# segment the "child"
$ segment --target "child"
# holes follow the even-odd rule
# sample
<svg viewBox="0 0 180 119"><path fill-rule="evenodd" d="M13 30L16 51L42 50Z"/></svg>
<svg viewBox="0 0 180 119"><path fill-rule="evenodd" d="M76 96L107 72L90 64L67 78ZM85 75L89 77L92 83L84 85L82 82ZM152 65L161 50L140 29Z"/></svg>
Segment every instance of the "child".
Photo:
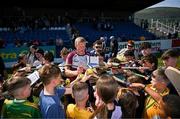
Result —
<svg viewBox="0 0 180 119"><path fill-rule="evenodd" d="M27 100L27 97L29 97L31 92L30 81L28 78L22 77L17 77L19 78L14 78L9 81L8 81L7 85L7 89L10 94L14 97L14 100L5 100L2 111L2 118L39 118L41 117L40 112L36 104L32 103Z"/></svg>
<svg viewBox="0 0 180 119"><path fill-rule="evenodd" d="M146 86L144 84L140 83L133 83L129 86L132 87L136 87L144 89L144 91L145 91L149 94L146 99L145 102L144 114L144 118L153 118L158 116L162 118L166 117L165 116L165 115L161 110L161 108L159 102L160 101L162 97L160 96L164 96L169 94L169 88L168 90L167 86L169 82L169 81L165 74L165 69L161 68L159 68L152 73L152 77L151 84L150 84Z"/></svg>
<svg viewBox="0 0 180 119"><path fill-rule="evenodd" d="M171 66L172 67L177 68L178 61L179 53L177 49L169 49L163 53L161 57L162 61L163 59L163 65L164 63L165 67Z"/></svg>
<svg viewBox="0 0 180 119"><path fill-rule="evenodd" d="M144 91L140 90L139 90L136 88L131 88L133 89L129 88L132 90L136 97L138 102L138 106L136 110L136 113L135 118L141 118L143 113L143 111L145 100L145 96ZM138 76L134 75L133 75L129 77L128 76L127 80L130 84L133 83L143 83L143 81L144 79Z"/></svg>
<svg viewBox="0 0 180 119"><path fill-rule="evenodd" d="M175 68L179 69L178 66L178 61L179 53L177 49L169 49L163 53L161 57L162 60L164 65L166 68L170 66ZM172 84L173 83L169 83L168 87L170 90L170 94L178 95L178 93L175 88Z"/></svg>
<svg viewBox="0 0 180 119"><path fill-rule="evenodd" d="M95 112L95 113L101 112L98 115L97 114L94 115L97 115L97 116L97 118L106 118L117 119L121 118L122 115L121 108L120 106L116 106L115 103L115 99L117 95L118 89L118 84L111 76L107 75L102 75L98 80L96 83L96 87L95 94L94 94L96 98L96 105L98 106L96 111ZM104 104L104 108L100 108L103 106ZM98 109L99 107L99 111Z"/></svg>
<svg viewBox="0 0 180 119"><path fill-rule="evenodd" d="M27 59L26 54L20 53L22 54L19 54L17 63L12 66L13 74L17 73L15 72L22 68L26 67L27 65Z"/></svg>
<svg viewBox="0 0 180 119"><path fill-rule="evenodd" d="M73 97L74 97L76 103L75 105L73 104L69 104L67 107L67 109L66 114L67 112L67 117L75 119L89 119L91 117L92 113L89 107L88 109L86 106L86 104L89 98L88 89L88 85L84 82L78 82L74 84L72 88Z"/></svg>
<svg viewBox="0 0 180 119"><path fill-rule="evenodd" d="M136 110L136 109L138 105L137 99L133 92L130 90L126 88L121 88L118 93L118 101L119 99L118 103L121 105L122 109L122 118L135 118Z"/></svg>
<svg viewBox="0 0 180 119"><path fill-rule="evenodd" d="M167 118L179 118L180 116L180 112L179 114L180 110L180 97L176 95L170 95L172 94L168 95L162 97L162 101L161 102L163 103L160 103L162 108L162 109L166 115Z"/></svg>
<svg viewBox="0 0 180 119"><path fill-rule="evenodd" d="M60 87L61 81L63 81L59 67L55 65L47 64L42 67L43 68L39 71L40 73L40 77L43 83L44 87L40 94L40 107L42 115L42 117L47 119L48 118L61 118L59 119L65 118L65 113L64 108L60 99L64 94L71 94L71 91L73 91L69 88Z"/></svg>
<svg viewBox="0 0 180 119"><path fill-rule="evenodd" d="M140 59L142 60L142 57L150 56L151 58L152 59L153 59L154 66L155 70L158 63L158 60L156 56L152 53L152 47L150 42L142 42L142 45L141 43L140 48L142 56L140 56L141 58ZM139 62L140 64L142 63L140 62Z"/></svg>
<svg viewBox="0 0 180 119"><path fill-rule="evenodd" d="M63 79L66 79L65 71L64 67L65 67L67 55L69 54L69 50L65 47L60 51L60 55L63 61L61 61L63 62L58 65L62 73Z"/></svg>
<svg viewBox="0 0 180 119"><path fill-rule="evenodd" d="M151 55L146 55L148 56L143 56L141 61L142 61L143 68L144 67L148 67L148 69L140 69L137 71L141 72L139 73L144 75L148 78L144 78L147 80L144 80L144 84L150 84L151 79L147 77L151 77L150 76L154 70L156 70L158 66L158 61L157 63L156 58Z"/></svg>

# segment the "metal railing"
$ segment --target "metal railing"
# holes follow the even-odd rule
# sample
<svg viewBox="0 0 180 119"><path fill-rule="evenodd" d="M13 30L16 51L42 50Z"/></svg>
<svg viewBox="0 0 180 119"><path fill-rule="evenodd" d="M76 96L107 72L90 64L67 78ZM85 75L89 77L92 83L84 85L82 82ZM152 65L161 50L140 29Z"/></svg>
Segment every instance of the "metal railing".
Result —
<svg viewBox="0 0 180 119"><path fill-rule="evenodd" d="M180 32L180 30L176 29L176 28L174 25L173 27L165 24L159 21L160 20L155 20L151 19L150 28L151 29L155 29L156 30L164 33L167 34L171 33L172 34L178 32Z"/></svg>
<svg viewBox="0 0 180 119"><path fill-rule="evenodd" d="M148 31L153 33L154 34L159 37L160 35L160 37L162 36L166 36L170 33L171 34L173 34L177 32L180 33L180 29L171 23L164 23L163 20L157 20L151 19L147 19L148 23L149 24L147 29L145 30L149 30ZM142 25L142 19L136 18L135 17L134 22L135 24L143 28L144 25Z"/></svg>

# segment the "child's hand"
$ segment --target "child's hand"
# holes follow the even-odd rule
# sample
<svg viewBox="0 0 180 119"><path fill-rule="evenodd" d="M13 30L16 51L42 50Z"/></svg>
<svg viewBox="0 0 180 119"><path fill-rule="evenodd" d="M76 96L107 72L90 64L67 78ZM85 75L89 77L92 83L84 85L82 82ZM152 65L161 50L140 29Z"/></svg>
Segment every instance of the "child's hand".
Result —
<svg viewBox="0 0 180 119"><path fill-rule="evenodd" d="M141 83L133 83L128 86L134 88L142 89L146 86L145 85Z"/></svg>
<svg viewBox="0 0 180 119"><path fill-rule="evenodd" d="M84 82L85 82L91 78L91 77L100 78L94 73L93 69L87 69L84 75L85 76L83 76L81 81Z"/></svg>
<svg viewBox="0 0 180 119"><path fill-rule="evenodd" d="M27 72L31 72L31 67L27 66L29 67L25 67L25 71Z"/></svg>
<svg viewBox="0 0 180 119"><path fill-rule="evenodd" d="M133 73L129 70L124 70L124 72L127 76L131 76Z"/></svg>
<svg viewBox="0 0 180 119"><path fill-rule="evenodd" d="M81 80L82 82L86 82L88 80L92 77L92 74L90 75L85 74Z"/></svg>
<svg viewBox="0 0 180 119"><path fill-rule="evenodd" d="M78 74L84 73L84 68L82 67L78 67L77 70Z"/></svg>
<svg viewBox="0 0 180 119"><path fill-rule="evenodd" d="M94 111L92 107L88 107L87 109L88 111L93 113Z"/></svg>

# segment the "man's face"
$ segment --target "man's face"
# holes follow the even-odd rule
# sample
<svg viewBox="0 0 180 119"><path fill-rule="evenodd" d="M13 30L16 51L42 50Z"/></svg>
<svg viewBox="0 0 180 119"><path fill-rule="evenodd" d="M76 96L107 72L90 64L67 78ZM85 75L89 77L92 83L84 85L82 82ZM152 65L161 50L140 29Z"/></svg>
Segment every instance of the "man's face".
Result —
<svg viewBox="0 0 180 119"><path fill-rule="evenodd" d="M128 44L127 46L128 50L133 50L134 48L134 46Z"/></svg>
<svg viewBox="0 0 180 119"><path fill-rule="evenodd" d="M95 51L99 53L102 52L102 45L96 44L95 44L93 48L95 49Z"/></svg>
<svg viewBox="0 0 180 119"><path fill-rule="evenodd" d="M76 50L79 55L84 55L85 54L86 44L85 42L81 42L76 45Z"/></svg>

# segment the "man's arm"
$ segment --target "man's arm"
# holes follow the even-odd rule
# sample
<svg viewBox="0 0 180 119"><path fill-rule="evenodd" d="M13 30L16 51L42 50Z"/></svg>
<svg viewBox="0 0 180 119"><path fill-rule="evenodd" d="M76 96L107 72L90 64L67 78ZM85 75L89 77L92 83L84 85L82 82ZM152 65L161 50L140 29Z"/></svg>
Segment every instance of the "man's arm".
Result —
<svg viewBox="0 0 180 119"><path fill-rule="evenodd" d="M69 69L71 68L69 66L65 66L65 75L68 77L74 77L78 75L78 71L77 70L73 71Z"/></svg>

